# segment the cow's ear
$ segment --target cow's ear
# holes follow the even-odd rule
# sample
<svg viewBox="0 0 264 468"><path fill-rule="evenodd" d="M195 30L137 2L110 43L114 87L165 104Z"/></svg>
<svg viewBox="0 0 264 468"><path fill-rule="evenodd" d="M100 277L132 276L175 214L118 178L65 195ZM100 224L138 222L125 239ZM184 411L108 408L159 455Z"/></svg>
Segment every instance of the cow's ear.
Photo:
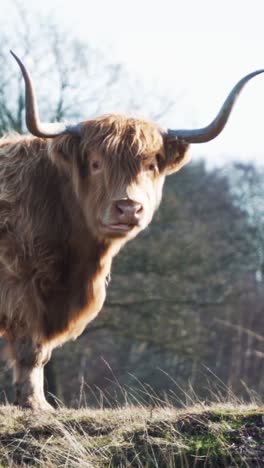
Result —
<svg viewBox="0 0 264 468"><path fill-rule="evenodd" d="M163 161L163 166L162 170L167 176L181 169L185 164L189 162L190 158L189 153L188 155L189 144L181 140L177 140L173 141L165 140L164 144L165 150L165 158Z"/></svg>

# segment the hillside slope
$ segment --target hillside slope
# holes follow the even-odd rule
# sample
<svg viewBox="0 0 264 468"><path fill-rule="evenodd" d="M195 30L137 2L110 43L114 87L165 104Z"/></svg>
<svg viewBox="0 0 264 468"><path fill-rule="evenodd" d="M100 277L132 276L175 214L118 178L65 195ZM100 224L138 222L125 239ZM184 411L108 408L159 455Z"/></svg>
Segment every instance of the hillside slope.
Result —
<svg viewBox="0 0 264 468"><path fill-rule="evenodd" d="M171 407L159 408L135 407L98 410L81 409L77 410L60 409L52 414L34 414L29 411L23 411L10 406L0 406L0 467L42 466L46 468L57 466L84 467L181 467L264 467L264 407L223 405L205 406L199 405L181 411Z"/></svg>

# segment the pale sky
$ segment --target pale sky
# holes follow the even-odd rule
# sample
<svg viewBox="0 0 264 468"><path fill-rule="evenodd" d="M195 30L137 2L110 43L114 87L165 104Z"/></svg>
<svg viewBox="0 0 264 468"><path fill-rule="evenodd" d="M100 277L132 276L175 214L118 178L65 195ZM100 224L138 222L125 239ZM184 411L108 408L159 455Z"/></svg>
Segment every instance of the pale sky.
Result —
<svg viewBox="0 0 264 468"><path fill-rule="evenodd" d="M244 75L254 70L264 67L264 0L223 0L219 1L199 0L107 0L48 0L44 2L24 0L23 5L47 15L60 22L75 35L95 47L102 48L112 62L117 61L125 64L129 71L145 83L151 92L175 98L176 106L162 121L162 125L174 128L192 128L207 125L217 113L224 99L235 83ZM253 159L258 162L264 162L264 74L252 80L245 88L223 133L212 142L205 144L193 145L191 153L193 157L204 156L215 165L229 157L246 160ZM12 21L12 13L9 0L1 0L1 11Z"/></svg>

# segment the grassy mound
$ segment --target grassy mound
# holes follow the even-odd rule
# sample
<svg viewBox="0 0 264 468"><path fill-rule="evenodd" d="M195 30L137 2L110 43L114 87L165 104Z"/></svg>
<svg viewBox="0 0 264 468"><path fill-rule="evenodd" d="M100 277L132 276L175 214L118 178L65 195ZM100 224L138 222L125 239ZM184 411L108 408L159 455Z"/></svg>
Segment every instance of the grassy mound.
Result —
<svg viewBox="0 0 264 468"><path fill-rule="evenodd" d="M139 407L128 407L120 409L109 409L96 410L82 409L76 410L60 409L52 414L41 414L20 410L11 406L0 406L0 467L13 467L32 466L49 468L66 466L83 468L110 467L223 467L264 467L264 407L252 406L213 405L208 406L199 405L183 410L178 410L172 407L155 408Z"/></svg>

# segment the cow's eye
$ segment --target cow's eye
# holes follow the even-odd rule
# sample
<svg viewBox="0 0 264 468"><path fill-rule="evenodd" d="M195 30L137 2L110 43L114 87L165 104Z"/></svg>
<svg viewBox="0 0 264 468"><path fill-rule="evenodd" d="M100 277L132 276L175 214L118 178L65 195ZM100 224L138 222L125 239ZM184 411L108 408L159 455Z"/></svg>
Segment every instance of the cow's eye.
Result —
<svg viewBox="0 0 264 468"><path fill-rule="evenodd" d="M157 166L153 163L149 164L149 165L148 169L153 172L157 170Z"/></svg>
<svg viewBox="0 0 264 468"><path fill-rule="evenodd" d="M100 170L100 165L99 161L95 160L93 162L92 160L91 166L93 171L97 171Z"/></svg>

